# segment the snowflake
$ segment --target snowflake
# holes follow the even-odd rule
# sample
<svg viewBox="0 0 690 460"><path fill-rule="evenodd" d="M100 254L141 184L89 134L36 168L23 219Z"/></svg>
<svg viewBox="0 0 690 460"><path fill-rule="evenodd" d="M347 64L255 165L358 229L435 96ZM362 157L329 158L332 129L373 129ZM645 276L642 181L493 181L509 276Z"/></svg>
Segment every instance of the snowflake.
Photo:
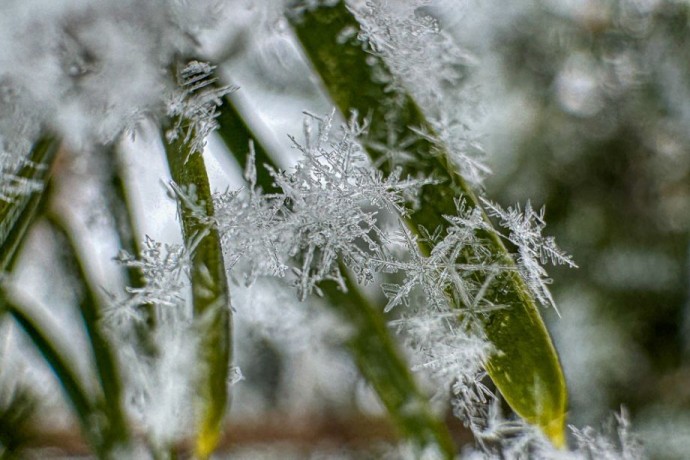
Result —
<svg viewBox="0 0 690 460"><path fill-rule="evenodd" d="M216 67L204 62L192 61L179 71L178 80L181 89L172 96L168 104L168 115L175 120L173 127L166 132L167 142L173 142L181 137L183 142L191 144L191 152L202 152L209 134L219 127L216 119L219 114L217 110L222 104L222 98L237 89L237 87L229 86L216 87L217 78L212 76Z"/></svg>
<svg viewBox="0 0 690 460"><path fill-rule="evenodd" d="M514 208L503 209L498 205L484 198L480 198L487 208L489 215L499 218L500 224L510 232L507 239L517 247L518 253L517 261L519 270L531 292L542 305L556 308L554 300L548 288L551 281L548 277L543 265L549 261L554 265L566 265L573 268L577 267L569 255L557 247L553 237L546 237L541 234L546 224L544 220L544 208L536 212L528 201L523 212L519 205Z"/></svg>
<svg viewBox="0 0 690 460"><path fill-rule="evenodd" d="M384 212L405 213L405 200L407 195L414 194L425 181L401 179L399 171L385 177L370 165L358 139L367 127L351 121L337 138L331 138L333 115L320 118L308 113L304 130L305 140L303 144L291 137L294 147L302 153L302 159L292 171L271 171L279 193L265 195L255 187L255 171L251 160L245 174L250 184L249 189L216 195L214 202L216 212L214 218L233 265L241 259L250 261L250 273L254 276L261 274L284 276L290 266L301 298L318 289L317 284L324 280L336 280L344 290L344 283L340 270L340 261L353 271L359 280L365 282L373 277L377 267L375 261L384 259L386 235L378 226L379 214ZM312 132L312 122L317 122L317 132Z"/></svg>
<svg viewBox="0 0 690 460"><path fill-rule="evenodd" d="M139 258L122 250L115 259L125 267L137 269L143 277L143 285L139 287L126 287L126 298L115 302L113 306L107 310L106 321L117 321L123 318L133 318L140 321L144 319L140 309L145 305L154 305L158 308L167 308L169 314L177 315L185 300L185 289L187 289L190 263L189 252L181 245L165 245L152 239L148 235L143 243Z"/></svg>

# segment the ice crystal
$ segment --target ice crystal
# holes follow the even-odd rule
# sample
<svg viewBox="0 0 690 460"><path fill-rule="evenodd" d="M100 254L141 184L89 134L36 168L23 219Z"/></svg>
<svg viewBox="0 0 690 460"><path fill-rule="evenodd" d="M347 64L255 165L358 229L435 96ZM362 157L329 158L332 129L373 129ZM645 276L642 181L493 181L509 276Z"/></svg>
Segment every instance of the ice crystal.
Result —
<svg viewBox="0 0 690 460"><path fill-rule="evenodd" d="M126 406L130 414L144 426L147 435L155 446L162 447L189 435L193 424L193 413L194 383L199 371L197 348L198 334L189 321L177 321L174 327L163 327L150 334L150 341L156 345L157 352L154 357L147 355L130 343L119 348L121 362L124 363L126 390Z"/></svg>
<svg viewBox="0 0 690 460"><path fill-rule="evenodd" d="M18 173L23 168L35 169L43 167L34 163L23 157L15 154L0 150L0 200L10 202L20 195L27 195L35 191L39 191L43 189L43 182L29 177L24 177Z"/></svg>
<svg viewBox="0 0 690 460"><path fill-rule="evenodd" d="M188 295L190 262L189 253L194 250L194 242L187 246L162 244L147 236L137 257L122 250L116 259L125 267L132 269L141 276L141 281L133 286L127 287L123 298L114 300L104 319L111 335L120 345L118 349L120 361L123 365L127 408L131 416L140 422L153 445L161 447L189 434L193 416L193 406L190 402L194 396L194 380L201 370L198 363L197 344L199 338L196 327L192 321ZM229 385L242 378L239 370L231 374ZM150 329L146 321L155 321L156 328Z"/></svg>
<svg viewBox="0 0 690 460"><path fill-rule="evenodd" d="M145 305L154 305L160 308L169 307L174 310L184 303L185 291L188 281L190 263L188 250L179 245L165 245L146 236L139 258L122 250L116 259L125 267L136 269L142 275L143 281L141 287L126 287L127 296L110 309L110 315L116 317L120 316L141 318L141 308Z"/></svg>
<svg viewBox="0 0 690 460"><path fill-rule="evenodd" d="M585 458L595 458L605 460L634 460L644 458L644 451L640 442L637 438L631 431L629 417L625 410L622 408L620 414L615 414L615 416L604 429L603 432L598 432L591 427L587 427L581 430L571 427L577 446L577 451Z"/></svg>
<svg viewBox="0 0 690 460"><path fill-rule="evenodd" d="M218 124L216 119L219 114L217 110L222 104L222 97L235 90L236 87L228 86L216 87L217 78L212 75L215 67L205 62L191 61L179 71L178 80L180 88L171 98L168 104L168 115L175 120L174 126L166 132L167 141L172 142L181 137L184 143L191 145L191 152L202 152L209 134L217 128Z"/></svg>
<svg viewBox="0 0 690 460"><path fill-rule="evenodd" d="M561 450L556 448L534 427L518 421L507 424L498 411L494 412L494 419L492 423L497 430L492 430L498 435L487 438L475 448L467 448L464 452L463 458L488 460L511 459L526 459L533 458L563 460L587 460L591 459L614 460L639 460L647 458L637 438L631 433L629 419L626 413L623 409L620 414L616 414L614 419L600 431L587 427L581 430L569 427L577 444L572 450Z"/></svg>
<svg viewBox="0 0 690 460"><path fill-rule="evenodd" d="M546 237L541 234L546 224L544 220L544 208L538 211L534 210L528 200L523 212L519 205L505 209L487 199L481 198L489 214L500 219L500 224L511 232L507 235L507 239L517 247L518 253L517 261L519 269L532 293L542 305L555 307L555 302L548 288L550 281L543 265L549 262L555 265L566 265L570 267L576 267L570 256L556 246L554 237Z"/></svg>
<svg viewBox="0 0 690 460"><path fill-rule="evenodd" d="M74 146L113 142L123 130L131 130L145 117L160 115L164 111L166 90L171 84L166 72L177 55L197 54L199 33L213 25L218 16L207 13L220 10L220 3L216 0L190 2L183 0L124 0L116 2L105 2L97 0L72 0L61 2L59 7L47 0L5 1L0 19L0 81L17 93L21 93L21 112L26 114L15 121L26 120L44 124L60 134Z"/></svg>
<svg viewBox="0 0 690 460"><path fill-rule="evenodd" d="M380 76L390 89L411 94L423 110L435 133L431 133L410 127L413 131L449 152L467 180L474 184L480 184L490 171L484 160L484 152L481 140L481 130L477 127L485 115L477 96L477 88L466 83L471 69L475 64L476 58L469 52L461 48L441 29L437 20L418 7L425 2L410 2L402 5L376 1L367 1L363 7L353 9L361 23L361 29L357 37L370 48L370 52L381 57L390 69L390 76Z"/></svg>
<svg viewBox="0 0 690 460"><path fill-rule="evenodd" d="M296 278L296 285L302 298L316 289L319 282L328 279L336 280L344 288L339 266L339 260L354 272L361 281L368 281L376 271L375 260L382 260L386 236L376 223L381 212L405 213L405 197L419 188L424 181L401 179L399 171L385 177L368 163L358 139L366 127L353 122L344 127L342 134L335 139L331 138L333 115L322 118L310 114L305 121L305 140L303 144L292 138L293 144L302 154L302 159L292 171L280 172L272 171L273 179L280 192L273 194L264 194L253 186L247 190L220 194L215 197L215 219L232 264L242 258L250 263L250 279L261 274L285 276L289 266ZM250 165L247 174L250 184L256 182ZM312 133L312 122L317 124L317 133Z"/></svg>

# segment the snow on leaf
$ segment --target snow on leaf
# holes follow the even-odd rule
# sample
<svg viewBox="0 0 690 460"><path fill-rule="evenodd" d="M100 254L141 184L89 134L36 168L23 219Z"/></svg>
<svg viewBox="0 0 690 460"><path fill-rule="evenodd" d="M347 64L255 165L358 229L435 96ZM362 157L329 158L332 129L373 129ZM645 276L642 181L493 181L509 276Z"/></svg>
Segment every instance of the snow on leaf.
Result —
<svg viewBox="0 0 690 460"><path fill-rule="evenodd" d="M354 9L362 27L357 37L368 46L371 53L381 57L389 68L392 76L383 81L389 89L411 94L423 110L426 118L435 132L431 134L414 126L409 127L412 134L426 139L448 150L463 176L470 183L479 185L491 173L484 161L484 150L482 145L480 124L485 115L476 87L466 82L477 60L470 52L460 47L439 25L438 21L418 7L421 2L393 3L373 1L367 1L365 5ZM395 151L396 161L404 161L405 155ZM399 145L404 145L405 140L399 140Z"/></svg>
<svg viewBox="0 0 690 460"><path fill-rule="evenodd" d="M140 310L143 306L151 304L159 308L165 308L176 310L185 302L185 290L188 284L190 262L188 252L183 246L163 244L154 240L147 236L143 243L141 252L138 258L122 250L115 259L125 267L134 268L140 271L144 281L142 287L126 287L126 296L108 309L106 316L106 321L117 322L123 318L141 318Z"/></svg>
<svg viewBox="0 0 690 460"><path fill-rule="evenodd" d="M196 61L191 61L180 70L178 76L178 83L180 88L169 100L167 114L175 120L174 126L166 132L166 137L169 143L181 137L184 143L190 143L192 152L202 152L209 134L219 127L216 119L219 114L217 109L222 103L222 98L229 93L235 91L237 87L229 86L216 87L217 78L213 76L214 66L204 62Z"/></svg>
<svg viewBox="0 0 690 460"><path fill-rule="evenodd" d="M530 290L536 298L542 305L556 307L555 302L548 288L548 284L551 282L543 265L548 262L557 265L565 265L573 268L577 267L569 255L557 247L553 237L546 237L541 234L545 226L543 206L539 211L535 211L528 200L523 211L519 205L505 209L483 197L481 199L490 215L499 219L501 225L509 231L506 238L518 248L517 261L519 270L525 279Z"/></svg>
<svg viewBox="0 0 690 460"><path fill-rule="evenodd" d="M334 280L343 286L339 265L340 260L353 271L359 280L365 282L373 277L377 267L375 261L384 259L386 235L378 226L379 215L386 212L403 213L406 194L413 193L426 182L400 178L398 173L385 177L369 164L358 139L367 127L352 121L343 127L339 135L333 136L333 114L323 117L307 114L304 127L304 141L300 142L292 136L293 147L302 153L302 159L292 171L271 171L275 184L282 191L274 194L263 194L250 184L249 190L217 194L214 200L215 219L232 266L243 260L249 263L249 281L257 275L294 275L300 298L316 290L318 283L324 280ZM248 167L247 173L250 183L254 173Z"/></svg>

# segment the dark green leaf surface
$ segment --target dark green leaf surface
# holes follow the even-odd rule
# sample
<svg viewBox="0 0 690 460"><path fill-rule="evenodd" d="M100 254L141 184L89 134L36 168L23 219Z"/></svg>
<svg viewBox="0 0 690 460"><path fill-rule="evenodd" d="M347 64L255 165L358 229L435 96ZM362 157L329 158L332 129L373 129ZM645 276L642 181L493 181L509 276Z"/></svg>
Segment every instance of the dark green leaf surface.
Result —
<svg viewBox="0 0 690 460"><path fill-rule="evenodd" d="M227 147L241 166L242 170L246 170L249 147L249 143L253 142L254 147L256 167L257 185L262 188L264 193L273 193L278 191L273 182L273 180L267 169L262 166L266 164L271 165L276 169L278 169L262 144L252 133L245 120L241 115L232 100L230 95L225 97L218 119L219 125L218 132Z"/></svg>
<svg viewBox="0 0 690 460"><path fill-rule="evenodd" d="M191 276L194 313L200 339L200 367L206 375L201 375L198 390L202 403L197 438L196 454L201 458L207 458L213 451L219 441L221 426L228 401L227 389L231 354L231 319L229 307L229 295L223 258L217 230L202 223L192 213L190 209L181 204L179 210L181 217L184 237L188 244L193 241L197 242L192 253L192 271ZM207 216L213 216L214 212L209 183L203 158L201 152L192 152L190 144L179 139L165 144L169 167L173 179L181 188L193 187L197 197L203 205Z"/></svg>
<svg viewBox="0 0 690 460"><path fill-rule="evenodd" d="M37 192L18 194L8 201L0 200L0 271L6 270L12 261L27 229L34 218L43 193ZM29 180L45 181L49 174L51 165L59 147L59 141L52 137L46 136L36 142L28 157L30 163L22 168L17 175L22 178Z"/></svg>
<svg viewBox="0 0 690 460"><path fill-rule="evenodd" d="M366 140L369 153L374 160L382 160L380 152L371 145L387 145L391 134L410 137L410 126L432 134L433 130L415 102L408 94L392 90L383 83L391 75L382 59L366 51L355 33L343 33L359 30L359 22L341 1L332 6L323 6L292 17L291 23L307 55L339 109L346 115L353 109L371 118L371 127ZM485 333L497 350L486 364L487 372L515 412L531 423L540 426L557 446L565 443L564 425L567 394L564 378L556 352L533 299L520 275L515 270L496 277L486 295L493 304L511 307L488 313L484 320ZM441 183L425 186L421 193L421 205L408 220L409 227L418 233L422 227L432 231L437 228L446 229L449 224L443 216L456 214L455 199L462 197L470 207L482 207L473 191L456 171L443 147L418 136L405 150L414 155L414 162L405 168L404 174L437 178ZM483 235L488 248L502 265L514 266L513 260L494 231ZM380 168L387 174L392 168L388 162L380 161ZM427 245L421 248L428 253L432 248Z"/></svg>
<svg viewBox="0 0 690 460"><path fill-rule="evenodd" d="M51 223L59 245L65 253L65 260L72 270L81 295L79 307L90 343L103 396L103 410L107 418L107 427L103 431L103 442L104 450L109 451L119 444L125 444L130 437L130 433L123 406L123 385L116 351L111 341L103 331L100 322L103 307L100 303L92 285L77 254L74 244L58 220L53 219Z"/></svg>

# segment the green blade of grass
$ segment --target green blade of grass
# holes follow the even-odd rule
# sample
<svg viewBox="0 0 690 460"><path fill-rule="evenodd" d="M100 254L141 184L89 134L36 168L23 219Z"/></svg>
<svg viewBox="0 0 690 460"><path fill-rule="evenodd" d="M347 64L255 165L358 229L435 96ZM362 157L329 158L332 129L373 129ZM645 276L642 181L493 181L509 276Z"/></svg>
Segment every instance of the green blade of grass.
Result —
<svg viewBox="0 0 690 460"><path fill-rule="evenodd" d="M112 144L104 147L100 153L104 156L105 175L109 178L106 184L106 195L109 211L113 219L121 248L130 254L135 255L139 254L140 250L135 231L134 215L127 197L126 187L119 155L117 144ZM128 267L126 271L127 285L138 288L144 286L144 279L140 268L134 267ZM153 316L153 312L149 311L150 316Z"/></svg>
<svg viewBox="0 0 690 460"><path fill-rule="evenodd" d="M11 265L23 238L30 224L33 220L45 191L35 191L30 193L17 194L6 201L0 199L0 271L4 271ZM28 157L29 163L21 168L17 176L25 180L45 182L49 174L52 163L56 155L59 145L59 141L52 137L46 136L35 143Z"/></svg>
<svg viewBox="0 0 690 460"><path fill-rule="evenodd" d="M241 115L233 101L231 94L224 98L224 102L222 106L217 120L219 124L218 133L226 146L230 151L244 172L247 166L247 153L249 150L249 143L252 142L254 146L256 169L256 183L266 193L273 193L279 191L274 184L272 178L267 169L262 166L266 164L271 165L277 170L278 169L262 144L252 133L245 120Z"/></svg>
<svg viewBox="0 0 690 460"><path fill-rule="evenodd" d="M103 332L100 322L103 308L82 264L73 241L61 222L57 217L51 216L50 223L59 246L64 252L64 260L74 275L74 279L78 284L78 290L82 292L79 307L91 347L103 395L104 403L103 411L107 417L107 427L103 431L103 450L110 451L118 446L126 444L130 437L130 432L123 406L123 383L117 358L117 354L111 341Z"/></svg>
<svg viewBox="0 0 690 460"><path fill-rule="evenodd" d="M104 453L100 448L101 444L101 438L98 432L98 427L93 424L101 418L96 403L86 390L75 371L71 366L66 354L55 343L50 334L46 332L36 320L19 304L10 300L2 288L0 292L0 308L8 312L16 321L32 342L51 368L64 390L66 395L74 410L83 432L90 444L96 448L97 452Z"/></svg>
<svg viewBox="0 0 690 460"><path fill-rule="evenodd" d="M115 228L119 241L121 249L135 256L140 254L140 246L136 238L134 213L127 195L125 179L123 175L123 168L118 154L120 153L116 144L112 144L104 147L100 153L104 155L104 172L108 180L104 183L109 212L113 219ZM156 329L158 319L155 305L151 304L140 306L145 316L145 322L136 321L133 325L139 350L152 358L158 355L159 351L151 333ZM129 266L125 272L126 286L134 288L140 288L144 286L145 282L144 274L140 268Z"/></svg>
<svg viewBox="0 0 690 460"><path fill-rule="evenodd" d="M418 389L410 371L401 357L387 328L385 319L380 309L376 309L364 296L348 275L343 277L347 284L347 292L341 291L335 282L327 281L320 284L329 305L334 309L353 326L354 332L347 342L347 346L359 370L376 392L394 421L407 439L421 448L435 446L443 458L453 459L455 448L447 427L433 415L429 407L428 400ZM344 274L346 267L341 267Z"/></svg>
<svg viewBox="0 0 690 460"><path fill-rule="evenodd" d="M196 445L196 455L201 458L206 458L212 453L219 441L221 426L228 401L227 385L231 355L231 318L228 306L230 301L224 264L219 237L217 230L201 223L188 207L180 203L179 212L181 217L184 237L187 242L198 241L191 254L192 264L191 277L194 312L200 339L200 357L205 374L200 377L199 392L202 402ZM179 138L173 142L165 142L168 163L173 180L183 189L192 187L200 203L204 206L206 216L212 217L214 213L210 187L203 158L201 153L192 151L191 144Z"/></svg>
<svg viewBox="0 0 690 460"><path fill-rule="evenodd" d="M342 292L333 281L319 284L326 301L339 315L353 327L354 333L347 343L347 347L361 373L374 389L394 421L405 437L420 447L436 446L446 459L454 456L454 447L450 434L445 426L433 416L426 399L418 389L413 377L400 355L389 332L381 309L376 309L353 282L345 267L340 267L347 285L347 292ZM226 145L244 170L248 166L246 153L250 141L254 143L255 159L258 165L266 164L278 169L266 150L249 129L231 100L227 98L221 109L218 131ZM257 184L267 193L279 192L265 168L257 167Z"/></svg>
<svg viewBox="0 0 690 460"><path fill-rule="evenodd" d="M38 399L34 392L22 384L15 386L5 381L0 370L0 460L18 460L29 456L23 450L31 445L35 435L33 423L37 420Z"/></svg>
<svg viewBox="0 0 690 460"><path fill-rule="evenodd" d="M557 354L531 295L524 281L515 270L496 277L491 289L487 290L487 299L494 304L511 307L488 313L483 321L486 335L497 350L486 364L487 371L505 399L515 412L530 423L539 426L555 445L562 446L565 442L566 386ZM390 72L381 58L366 51L356 35L361 26L342 1L330 6L322 6L289 18L293 28L307 55L334 101L344 115L353 109L371 118L371 127L366 142L371 158L379 160L382 153L368 146L387 145L391 129L400 134L410 134L410 126L432 134L434 131L413 99L408 94L386 87ZM404 174L437 178L440 183L423 187L420 198L421 206L407 220L412 231L419 233L421 228L446 230L449 224L443 215L456 215L455 199L462 197L469 206L482 208L475 194L458 173L447 152L437 144L419 136L406 150L414 156L414 164L404 168ZM487 247L502 265L514 266L513 260L495 232L485 232L483 236ZM379 167L386 173L390 173L391 165L382 160ZM427 253L433 248L423 244L422 249Z"/></svg>

